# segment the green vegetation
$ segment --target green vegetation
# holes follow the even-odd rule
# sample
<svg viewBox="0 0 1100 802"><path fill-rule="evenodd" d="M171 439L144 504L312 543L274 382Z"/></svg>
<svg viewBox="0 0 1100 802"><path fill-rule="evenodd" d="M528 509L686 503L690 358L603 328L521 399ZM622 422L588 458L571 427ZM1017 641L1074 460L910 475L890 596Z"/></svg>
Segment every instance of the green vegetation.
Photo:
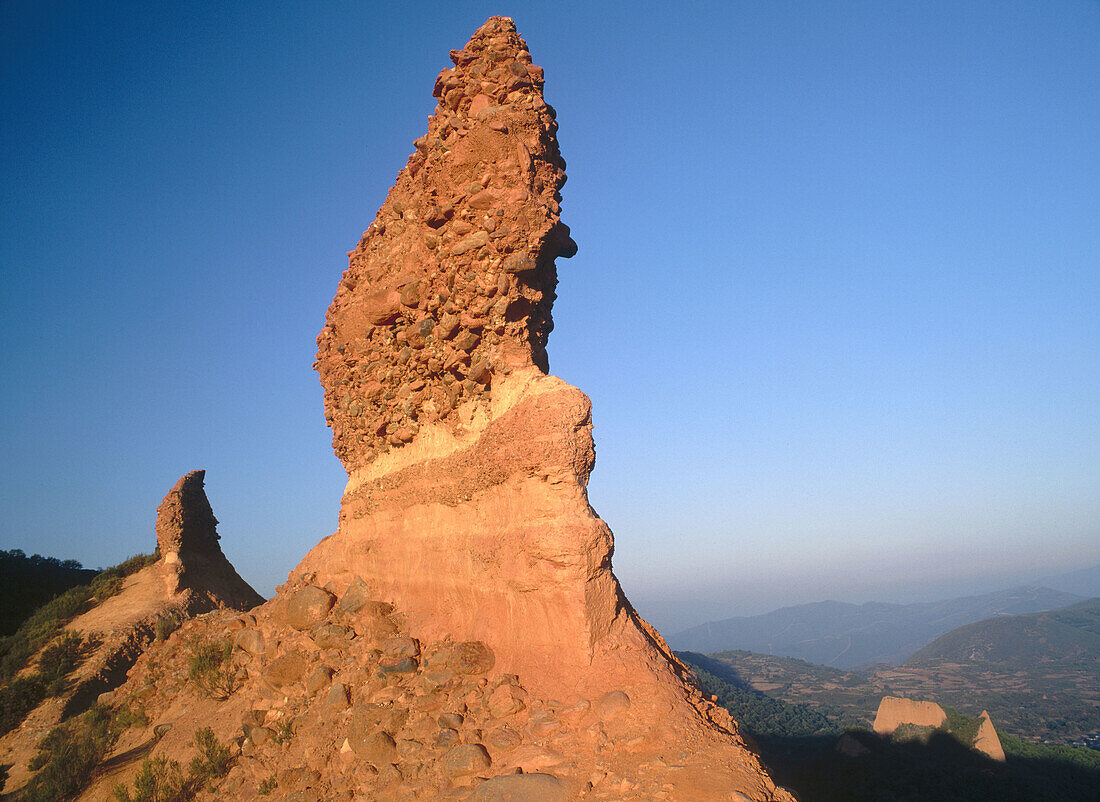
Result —
<svg viewBox="0 0 1100 802"><path fill-rule="evenodd" d="M179 762L160 756L144 759L134 781L133 796L123 784L117 785L113 791L114 798L119 802L182 802L190 797L184 794L186 785Z"/></svg>
<svg viewBox="0 0 1100 802"><path fill-rule="evenodd" d="M193 743L199 750L199 754L192 759L190 766L190 774L192 778L198 778L200 787L205 782L224 776L228 771L232 761L232 754L229 747L218 742L211 729L207 727L196 731Z"/></svg>
<svg viewBox="0 0 1100 802"><path fill-rule="evenodd" d="M997 764L971 748L980 720L945 707L948 718L945 728L899 728L892 738L881 737L864 728L838 725L836 708L820 707L811 702L795 706L752 689L743 674L744 664L738 667L717 658L681 652L680 657L691 664L706 691L715 695L759 745L762 758L777 782L793 790L802 802L838 802L852 800L971 800L983 802L990 799L1065 802L1096 799L1100 783L1100 753L1088 748L1031 744L999 731L1007 761ZM825 679L834 691L843 673L812 666L827 673ZM792 670L799 661L783 658L782 671ZM792 687L772 682L787 691Z"/></svg>
<svg viewBox="0 0 1100 802"><path fill-rule="evenodd" d="M289 720L284 720L275 724L273 735L273 739L275 743L280 744L288 743L293 738L294 732L293 721Z"/></svg>
<svg viewBox="0 0 1100 802"><path fill-rule="evenodd" d="M232 761L231 748L218 742L210 728L204 728L195 732L193 743L200 752L192 759L186 779L179 763L161 756L146 758L135 778L132 792L120 783L114 788L113 794L117 802L185 802L194 798L197 793L228 773Z"/></svg>
<svg viewBox="0 0 1100 802"><path fill-rule="evenodd" d="M1007 757L1011 759L1038 760L1052 760L1062 763L1071 764L1100 774L1100 751L1088 748L1057 745L1045 745L1029 743L1013 735L998 730L998 736Z"/></svg>
<svg viewBox="0 0 1100 802"><path fill-rule="evenodd" d="M835 726L870 726L882 696L890 695L935 701L942 705L977 711L986 708L997 726L1030 739L1068 742L1100 729L1100 708L1088 700L1095 696L1097 663L1085 661L1039 661L1030 668L1018 669L995 663L961 664L945 660L918 666L880 667L866 674L835 669L794 659L741 651L727 651L705 656L681 652L681 657L723 679L734 678L742 687L754 689L792 704L805 704L826 716ZM722 665L727 676L713 667L716 663Z"/></svg>
<svg viewBox="0 0 1100 802"><path fill-rule="evenodd" d="M126 706L119 708L114 711L116 725L119 727L120 731L128 729L134 726L146 727L150 723L149 719L143 706L139 704L135 706Z"/></svg>
<svg viewBox="0 0 1100 802"><path fill-rule="evenodd" d="M17 677L0 687L0 735L8 732L15 727L45 698L59 695L65 690L68 675L83 660L92 644L85 642L80 633L66 632L44 650L39 658L37 670L31 674Z"/></svg>
<svg viewBox="0 0 1100 802"><path fill-rule="evenodd" d="M83 661L95 644L91 641L85 641L80 633L66 631L42 652L38 662L38 674L49 684L47 694L53 696L58 695L63 691L66 677Z"/></svg>
<svg viewBox="0 0 1100 802"><path fill-rule="evenodd" d="M754 690L737 686L711 673L696 663L693 668L706 692L717 697L717 703L726 708L738 723L755 737L774 735L779 736L802 737L827 734L839 735L842 730L829 722L825 716L804 705L791 705Z"/></svg>
<svg viewBox="0 0 1100 802"><path fill-rule="evenodd" d="M277 777L273 774L261 782L258 787L257 791L259 795L264 796L270 795L277 787Z"/></svg>
<svg viewBox="0 0 1100 802"><path fill-rule="evenodd" d="M35 609L74 586L89 582L96 574L95 570L85 569L76 560L61 560L36 554L29 557L21 550L15 549L10 551L0 550L0 637L11 635Z"/></svg>
<svg viewBox="0 0 1100 802"><path fill-rule="evenodd" d="M96 704L82 715L52 729L38 745L36 754L29 767L38 772L26 787L19 798L20 802L54 802L76 796L88 783L96 766L104 759L124 727L124 719L116 712L105 706Z"/></svg>
<svg viewBox="0 0 1100 802"><path fill-rule="evenodd" d="M155 552L149 555L137 555L117 565L100 572L88 583L73 587L40 607L22 622L14 634L0 639L0 681L8 680L26 666L32 656L47 643L70 621L91 607L93 602L100 602L117 592L126 577L155 562L158 556Z"/></svg>
<svg viewBox="0 0 1100 802"><path fill-rule="evenodd" d="M189 661L189 678L204 695L220 700L226 700L237 688L236 670L232 662L233 645L229 641L217 639L207 640L195 636L187 643L191 654Z"/></svg>
<svg viewBox="0 0 1100 802"><path fill-rule="evenodd" d="M60 694L65 690L67 677L95 645L82 640L80 634L62 631L65 624L88 609L92 601L103 601L119 589L127 576L154 562L158 558L154 555L137 555L118 565L100 572L90 583L71 588L45 604L27 618L13 635L0 639L0 715L0 736L15 728L45 698ZM35 673L16 676L43 647Z"/></svg>
<svg viewBox="0 0 1100 802"><path fill-rule="evenodd" d="M36 673L32 675L17 678L0 687L0 736L15 728L46 696L46 685Z"/></svg>
<svg viewBox="0 0 1100 802"><path fill-rule="evenodd" d="M154 625L154 632L156 640L161 641L165 640L176 630L180 627L182 620L178 614L162 614L156 618Z"/></svg>
<svg viewBox="0 0 1100 802"><path fill-rule="evenodd" d="M1094 667L1100 656L1100 597L1052 611L987 619L952 630L921 649L906 661L906 665L917 666L944 661L971 663L994 663L1019 670L1030 669L1041 663L1057 662L1070 664L1083 662Z"/></svg>

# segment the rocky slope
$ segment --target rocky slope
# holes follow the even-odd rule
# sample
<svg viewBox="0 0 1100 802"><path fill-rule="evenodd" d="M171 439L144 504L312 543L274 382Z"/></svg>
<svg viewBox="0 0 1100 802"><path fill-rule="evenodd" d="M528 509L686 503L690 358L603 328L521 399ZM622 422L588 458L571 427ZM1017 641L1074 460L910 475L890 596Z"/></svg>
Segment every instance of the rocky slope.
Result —
<svg viewBox="0 0 1100 802"><path fill-rule="evenodd" d="M160 559L128 577L120 591L70 621L64 629L81 635L93 647L69 679L63 694L48 698L29 714L20 726L0 739L0 763L13 766L5 791L14 792L32 775L27 766L38 743L54 725L86 709L99 698L108 699L155 636L158 621L181 622L205 612L220 609L247 610L263 602L263 598L239 577L219 547L215 520L203 487L204 471L192 471L181 478L158 507L156 534Z"/></svg>
<svg viewBox="0 0 1100 802"><path fill-rule="evenodd" d="M216 613L193 620L141 658L115 702L144 707L150 723L122 736L112 774L100 778L85 798L106 799L114 783L132 778L139 753L188 759L195 729L206 725L236 749L236 763L216 794L244 800L273 789L293 799L676 799L792 799L771 781L725 711L703 697L688 671L628 604L611 570L612 535L587 502L586 483L594 462L590 403L581 391L546 373L557 258L576 251L559 216L564 163L558 152L553 111L542 97L542 76L510 19L495 16L481 27L434 84L438 105L391 193L354 251L320 334L317 361L335 450L349 474L337 532L312 549L273 599L244 616ZM222 653L217 693L194 676L195 656Z"/></svg>

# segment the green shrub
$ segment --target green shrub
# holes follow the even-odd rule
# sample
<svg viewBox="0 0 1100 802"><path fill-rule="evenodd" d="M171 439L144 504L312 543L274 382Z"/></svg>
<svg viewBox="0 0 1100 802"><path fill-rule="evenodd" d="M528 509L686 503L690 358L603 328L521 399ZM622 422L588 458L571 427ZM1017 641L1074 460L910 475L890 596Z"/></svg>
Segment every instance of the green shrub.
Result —
<svg viewBox="0 0 1100 802"><path fill-rule="evenodd" d="M123 784L116 785L113 792L115 800L119 802L183 802L193 795L183 777L179 762L160 756L144 759L139 771L134 780L133 796Z"/></svg>
<svg viewBox="0 0 1100 802"><path fill-rule="evenodd" d="M71 589L41 607L27 619L17 632L0 643L0 679L10 678L27 665L30 658L58 632L63 625L85 611L92 594L90 585L82 585Z"/></svg>
<svg viewBox="0 0 1100 802"><path fill-rule="evenodd" d="M99 577L93 581L93 595L97 602L102 602L120 592L124 586L125 578L117 575Z"/></svg>
<svg viewBox="0 0 1100 802"><path fill-rule="evenodd" d="M189 769L191 777L200 785L221 777L228 773L232 759L232 753L229 747L220 743L215 737L211 728L207 727L195 732L193 744L199 749L199 754L192 759Z"/></svg>
<svg viewBox="0 0 1100 802"><path fill-rule="evenodd" d="M235 668L232 663L233 644L221 639L206 640L195 635L187 644L191 654L189 661L189 677L204 695L221 700L227 699L237 688Z"/></svg>
<svg viewBox="0 0 1100 802"><path fill-rule="evenodd" d="M94 599L101 601L121 588L123 579L156 561L159 555L155 552L149 555L137 555L96 575L91 582L74 587L43 605L24 621L13 635L0 639L0 681L12 678L27 665L33 655L52 639L65 624L88 609L89 603Z"/></svg>
<svg viewBox="0 0 1100 802"><path fill-rule="evenodd" d="M274 728L273 737L274 742L280 744L287 743L293 738L294 730L293 721L289 720L285 720L277 723Z"/></svg>
<svg viewBox="0 0 1100 802"><path fill-rule="evenodd" d="M158 641L165 641L173 632L179 628L182 622L179 614L162 614L155 620L154 627L155 636Z"/></svg>
<svg viewBox="0 0 1100 802"><path fill-rule="evenodd" d="M0 737L13 729L45 698L61 694L65 688L67 675L86 657L89 644L85 642L80 634L73 632L66 632L42 652L35 673L12 679L0 688Z"/></svg>
<svg viewBox="0 0 1100 802"><path fill-rule="evenodd" d="M48 686L47 695L54 696L61 694L65 686L65 679L86 657L92 644L86 641L79 633L67 631L45 649L39 657L38 666L38 674Z"/></svg>
<svg viewBox="0 0 1100 802"><path fill-rule="evenodd" d="M119 733L112 711L103 705L96 704L81 716L52 729L39 743L36 754L29 764L31 770L38 771L25 788L19 802L52 802L75 797L88 783L96 766L105 758Z"/></svg>
<svg viewBox="0 0 1100 802"><path fill-rule="evenodd" d="M264 796L270 795L277 787L277 777L273 774L261 782L258 787L257 791L259 795Z"/></svg>
<svg viewBox="0 0 1100 802"><path fill-rule="evenodd" d="M192 759L186 779L179 763L161 756L145 759L135 779L132 793L122 784L116 785L113 792L116 802L185 802L192 799L205 786L228 773L232 759L231 750L217 741L210 728L204 728L195 732L193 744L199 749L199 754Z"/></svg>
<svg viewBox="0 0 1100 802"><path fill-rule="evenodd" d="M10 731L20 724L27 715L46 697L47 687L38 674L15 678L0 688L0 736Z"/></svg>
<svg viewBox="0 0 1100 802"><path fill-rule="evenodd" d="M128 705L115 710L115 717L116 723L120 731L128 729L134 726L147 726L150 722L144 708L140 704L135 708Z"/></svg>

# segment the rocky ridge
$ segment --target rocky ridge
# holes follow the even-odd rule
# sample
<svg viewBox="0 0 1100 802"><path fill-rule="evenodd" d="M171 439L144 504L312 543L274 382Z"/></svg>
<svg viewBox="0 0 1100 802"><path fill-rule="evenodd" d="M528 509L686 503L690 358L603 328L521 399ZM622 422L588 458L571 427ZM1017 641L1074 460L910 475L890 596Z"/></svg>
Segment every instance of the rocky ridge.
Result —
<svg viewBox="0 0 1100 802"><path fill-rule="evenodd" d="M674 722L656 732L638 708L644 702L621 690L566 700L549 697L517 675L499 672L492 647L481 641L424 641L409 634L399 609L371 597L365 583L356 583L339 595L303 579L283 587L269 603L244 615L219 610L187 622L166 641L151 644L114 701L144 711L149 723L126 732L114 751L123 755L142 748L186 762L194 752L190 742L195 729L208 725L234 749L235 762L216 795L241 800L259 799L265 782L277 789L277 798L307 801L342 799L393 800L442 799L478 800L642 800L791 799L769 781L747 752L731 765L729 734L736 726L696 695L692 710L697 721L712 716L711 729ZM219 699L201 691L188 672L198 642L232 644L227 692ZM82 799L108 800L116 783L130 781L138 766L135 760L101 777Z"/></svg>

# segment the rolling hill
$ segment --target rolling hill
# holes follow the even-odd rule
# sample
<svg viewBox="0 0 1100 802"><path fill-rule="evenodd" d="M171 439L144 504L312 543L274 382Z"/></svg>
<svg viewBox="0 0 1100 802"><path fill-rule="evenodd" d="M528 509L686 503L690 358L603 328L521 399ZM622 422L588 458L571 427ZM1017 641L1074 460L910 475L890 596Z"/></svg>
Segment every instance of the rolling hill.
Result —
<svg viewBox="0 0 1100 802"><path fill-rule="evenodd" d="M869 724L881 696L891 695L930 700L973 713L987 708L999 727L1028 740L1067 743L1100 729L1100 599L1092 599L1054 611L989 619L960 627L934 641L900 666L880 666L868 673L845 671L791 658L740 651L723 651L704 656L687 653L681 656L732 683L793 704L809 704L838 724Z"/></svg>
<svg viewBox="0 0 1100 802"><path fill-rule="evenodd" d="M796 658L823 665L846 669L877 663L898 664L938 637L964 625L998 616L1038 612L1066 606L1082 600L1078 596L1042 587L1029 586L975 596L906 605L872 602L859 605L830 601L782 608L763 615L731 618L698 626L669 637L668 641L674 649L706 653L727 650L741 650Z"/></svg>
<svg viewBox="0 0 1100 802"><path fill-rule="evenodd" d="M1006 668L1026 669L1035 668L1044 663L1069 661L1095 664L1100 677L1100 598L1094 598L1064 608L1025 615L1008 616L980 621L952 630L916 652L905 663L909 666L927 665L940 661L963 663L994 662Z"/></svg>

